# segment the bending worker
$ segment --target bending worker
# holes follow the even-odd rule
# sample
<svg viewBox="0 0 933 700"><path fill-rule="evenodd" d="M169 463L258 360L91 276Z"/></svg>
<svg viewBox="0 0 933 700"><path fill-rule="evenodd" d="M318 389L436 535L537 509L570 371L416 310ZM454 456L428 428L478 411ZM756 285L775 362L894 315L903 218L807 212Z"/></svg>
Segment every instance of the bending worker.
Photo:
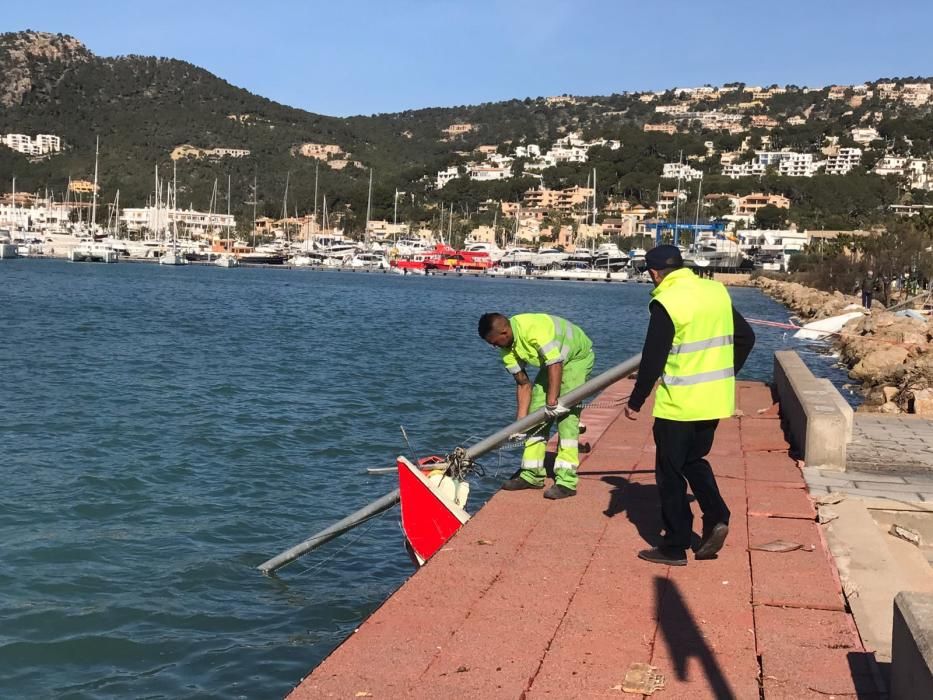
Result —
<svg viewBox="0 0 933 700"><path fill-rule="evenodd" d="M651 562L679 566L686 565L686 551L691 545L693 517L687 494L688 483L703 513L703 532L694 556L697 560L714 558L727 538L730 512L719 491L714 474L706 457L712 446L719 420L733 416L735 405L735 375L742 368L756 340L748 323L733 307L727 289L719 282L700 279L684 266L678 247L664 244L648 251L644 261L655 287L649 307L650 318L636 384L625 408L625 417L634 420L659 377L655 400L653 433L656 449L656 482L660 497L664 536L660 547L641 551L637 556Z"/></svg>
<svg viewBox="0 0 933 700"><path fill-rule="evenodd" d="M580 328L565 319L545 314L521 314L508 318L498 313L486 313L479 319L478 334L488 343L498 348L506 368L516 381L517 420L544 406L549 420L525 437L525 445L519 475L505 482L502 487L506 490L539 489L544 487L546 446L553 422L557 422L559 444L554 467L555 482L543 495L549 499L560 499L575 495L578 481L580 407L568 408L559 403L559 397L585 383L593 367L595 358L590 340ZM541 368L532 384L525 369L529 365Z"/></svg>

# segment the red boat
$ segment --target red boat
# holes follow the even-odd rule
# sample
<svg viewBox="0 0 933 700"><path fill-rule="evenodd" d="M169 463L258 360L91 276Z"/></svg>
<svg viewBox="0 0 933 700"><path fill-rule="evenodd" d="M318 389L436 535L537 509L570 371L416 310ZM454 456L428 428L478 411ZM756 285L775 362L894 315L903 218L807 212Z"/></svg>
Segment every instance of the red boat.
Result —
<svg viewBox="0 0 933 700"><path fill-rule="evenodd" d="M468 497L469 487L467 482L458 480L446 475L446 462L438 463L435 469L424 471L427 464L416 466L400 455L397 459L401 520L408 548L419 565L423 565L433 555L469 520L470 516L463 508Z"/></svg>

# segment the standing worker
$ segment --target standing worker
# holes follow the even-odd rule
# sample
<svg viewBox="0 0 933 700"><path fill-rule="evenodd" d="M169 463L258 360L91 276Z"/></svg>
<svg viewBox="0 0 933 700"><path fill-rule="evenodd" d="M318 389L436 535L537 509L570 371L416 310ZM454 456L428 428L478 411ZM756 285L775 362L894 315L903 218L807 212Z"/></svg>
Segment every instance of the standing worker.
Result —
<svg viewBox="0 0 933 700"><path fill-rule="evenodd" d="M862 306L867 309L871 309L873 297L874 293L879 290L879 285L877 280L874 276L872 270L868 270L866 274L861 280L859 284L861 295Z"/></svg>
<svg viewBox="0 0 933 700"><path fill-rule="evenodd" d="M627 418L634 420L659 377L660 381L655 397L653 434L656 448L655 472L665 533L661 546L639 552L638 557L651 562L679 566L687 565L686 551L691 545L693 517L687 494L688 483L703 513L702 539L694 554L697 560L714 558L727 538L730 512L720 493L707 457L720 419L733 416L735 405L735 375L742 368L754 344L755 334L742 316L734 310L727 289L719 282L700 279L685 267L678 247L662 244L645 255L646 267L655 286L649 306L650 318L636 383L624 412Z"/></svg>
<svg viewBox="0 0 933 700"><path fill-rule="evenodd" d="M575 496L578 482L580 407L568 408L559 403L559 397L585 383L593 367L595 359L591 341L579 327L560 317L534 313L519 314L510 318L498 313L486 313L479 319L478 334L489 344L498 348L506 368L516 381L517 420L544 406L548 421L529 435L522 435L525 446L519 475L505 482L501 488L507 490L540 489L544 487L546 446L553 422L557 422L559 444L554 467L555 482L543 495L549 499L560 499ZM541 368L532 384L525 369L529 365Z"/></svg>

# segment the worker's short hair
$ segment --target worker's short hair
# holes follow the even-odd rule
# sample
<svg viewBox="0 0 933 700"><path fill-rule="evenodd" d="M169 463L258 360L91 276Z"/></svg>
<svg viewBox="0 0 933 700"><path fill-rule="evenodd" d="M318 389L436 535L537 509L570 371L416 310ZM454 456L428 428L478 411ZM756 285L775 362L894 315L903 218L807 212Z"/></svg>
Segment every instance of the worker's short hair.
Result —
<svg viewBox="0 0 933 700"><path fill-rule="evenodd" d="M488 336L493 329L493 327L499 319L507 320L505 316L500 313L494 312L490 312L482 315L479 320L478 327L479 336L484 339Z"/></svg>

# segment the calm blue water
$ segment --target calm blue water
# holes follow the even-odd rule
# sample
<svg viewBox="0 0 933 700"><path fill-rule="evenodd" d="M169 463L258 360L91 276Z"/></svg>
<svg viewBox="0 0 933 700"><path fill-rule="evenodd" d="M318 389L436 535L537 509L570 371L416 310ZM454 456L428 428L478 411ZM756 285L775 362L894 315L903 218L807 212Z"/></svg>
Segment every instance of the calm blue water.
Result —
<svg viewBox="0 0 933 700"><path fill-rule="evenodd" d="M364 475L365 467L392 466L394 455L407 451L398 426L403 423L419 455L441 452L498 429L513 419L514 385L474 328L482 311L546 311L569 317L586 329L596 345L598 372L641 350L649 286L473 279L201 267L169 268L143 264L96 265L36 260L0 261L0 447L0 553L0 697L272 698L282 696L412 573L394 510L286 568L277 579L259 576L256 565L395 487L393 478ZM785 345L782 332L762 328L744 378L770 379L773 350ZM734 304L749 317L786 321L787 311L755 290L733 289ZM516 464L517 452L485 459L490 474L475 484L470 508L475 511ZM819 374L844 382L827 357L807 355Z"/></svg>

